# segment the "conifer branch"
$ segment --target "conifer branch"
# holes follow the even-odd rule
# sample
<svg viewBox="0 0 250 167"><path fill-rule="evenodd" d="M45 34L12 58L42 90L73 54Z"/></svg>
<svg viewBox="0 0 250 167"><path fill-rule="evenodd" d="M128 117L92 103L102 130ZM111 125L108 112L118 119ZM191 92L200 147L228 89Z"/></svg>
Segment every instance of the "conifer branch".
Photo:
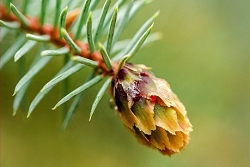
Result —
<svg viewBox="0 0 250 167"><path fill-rule="evenodd" d="M42 46L46 46L46 48L40 52L41 57L22 77L15 88L14 95L16 94L14 105L14 114L16 114L17 109L26 93L33 77L55 56L64 56L67 61L62 69L56 76L47 83L37 95L31 104L28 113L28 117L34 110L34 109L44 96L55 86L60 82L66 80L72 75L87 66L92 67L94 72L90 79L84 84L67 95L64 88L64 98L55 105L55 108L64 103L74 96L77 96L66 114L63 126L65 128L83 97L83 91L101 81L107 75L109 78L100 90L93 104L90 115L91 118L100 100L113 77L140 48L143 44L152 28L150 26L154 20L155 16L149 19L136 34L134 38L126 40L126 43L119 41L120 36L125 28L134 16L148 0L140 0L136 1L132 0L119 0L110 7L112 0L106 0L100 9L96 9L97 5L101 0L85 0L81 8L72 9L81 2L77 0L66 4L60 0L56 0L52 7L48 0L41 0L39 4L41 7L37 15L33 16L26 15L30 12L29 4L31 0L23 0L22 6L20 10L8 0L4 4L0 4L0 26L9 29L16 30L20 30L23 35L26 34L26 39L21 35L18 36L16 43L11 46L0 58L0 69L12 58L16 61L23 57L28 52L33 49L37 42L42 42ZM51 22L47 22L51 13L54 14ZM48 48L48 44L52 44L52 49ZM70 5L65 7L61 9L61 5ZM149 41L154 41L155 36ZM119 47L119 43L123 45L122 47ZM123 56L125 52L127 56Z"/></svg>

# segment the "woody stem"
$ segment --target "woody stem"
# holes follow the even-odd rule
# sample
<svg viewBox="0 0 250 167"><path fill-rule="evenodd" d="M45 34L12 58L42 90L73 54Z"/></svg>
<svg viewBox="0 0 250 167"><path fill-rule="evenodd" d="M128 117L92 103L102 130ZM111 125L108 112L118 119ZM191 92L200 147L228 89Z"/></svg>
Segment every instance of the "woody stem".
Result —
<svg viewBox="0 0 250 167"><path fill-rule="evenodd" d="M25 15L28 20L28 25L24 25L13 13L8 12L7 8L4 6L0 4L0 20L14 22L12 21L18 22L22 31L33 34L46 35L50 37L50 42L55 45L59 47L68 47L71 53L74 55L76 54L75 52L62 37L61 39L60 37L58 28L50 24L45 24L41 25L38 18L34 17L32 17ZM74 41L80 49L82 51L79 53L77 53L77 55L97 62L98 63L98 67L102 72L103 75L113 75L113 70L109 70L106 66L100 52L96 51L92 53L90 52L88 43L80 41L81 40L74 40L73 35L69 34L70 36ZM68 29L72 23L72 21L68 21L66 20L66 23L65 28ZM117 66L115 62L113 66ZM69 17L70 18L65 18L68 19L73 19Z"/></svg>

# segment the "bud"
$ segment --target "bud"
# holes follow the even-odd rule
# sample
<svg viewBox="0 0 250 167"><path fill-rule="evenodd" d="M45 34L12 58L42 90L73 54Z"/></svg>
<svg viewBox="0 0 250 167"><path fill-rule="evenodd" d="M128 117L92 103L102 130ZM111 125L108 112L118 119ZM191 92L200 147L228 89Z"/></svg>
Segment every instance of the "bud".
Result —
<svg viewBox="0 0 250 167"><path fill-rule="evenodd" d="M186 114L187 114L184 106L170 88L170 85L165 80L155 77L149 70L149 68L143 65L135 65L126 63L118 72L114 77L112 81L112 88L111 92L117 106L117 110L126 128L137 138L138 142L142 144L158 150L165 155L171 155L179 152L185 148L189 141L189 134L192 130L192 126Z"/></svg>

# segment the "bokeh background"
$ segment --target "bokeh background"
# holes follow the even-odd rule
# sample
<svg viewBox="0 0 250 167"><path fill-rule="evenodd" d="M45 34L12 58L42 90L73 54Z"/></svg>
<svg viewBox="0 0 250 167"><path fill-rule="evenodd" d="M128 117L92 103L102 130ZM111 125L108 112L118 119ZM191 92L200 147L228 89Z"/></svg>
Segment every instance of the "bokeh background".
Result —
<svg viewBox="0 0 250 167"><path fill-rule="evenodd" d="M13 91L18 79L17 64L11 62L5 68L1 70L0 81L1 94L0 98L1 116L1 167L66 167L70 166L75 167L89 166L96 167L165 167L169 166L178 167L233 167L237 166L244 167L250 166L250 129L250 9L250 0L244 0L154 0L141 11L126 30L124 36L132 36L144 21L159 9L161 12L155 23L153 31L162 33L162 39L143 49L133 58L132 63L143 63L148 66L152 67L152 71L159 77L166 79L170 83L172 88L186 106L194 130L191 134L191 141L185 150L179 154L174 155L170 158L162 155L157 151L145 147L137 143L136 139L125 129L117 114L109 106L109 96L108 92L99 104L91 122L88 121L91 106L100 84L89 90L84 100L65 131L61 132L62 114L59 109L52 111L51 109L59 99L60 86L56 87L40 104L30 118L26 119L26 111L19 110L16 116L12 116ZM41 88L59 69L62 64L61 58L56 58L34 79L27 98L31 101ZM85 72L81 72L71 77L69 90L72 90L83 82L90 69L86 68ZM9 37L1 45L1 54L15 39ZM35 51L27 55L28 60L34 55Z"/></svg>

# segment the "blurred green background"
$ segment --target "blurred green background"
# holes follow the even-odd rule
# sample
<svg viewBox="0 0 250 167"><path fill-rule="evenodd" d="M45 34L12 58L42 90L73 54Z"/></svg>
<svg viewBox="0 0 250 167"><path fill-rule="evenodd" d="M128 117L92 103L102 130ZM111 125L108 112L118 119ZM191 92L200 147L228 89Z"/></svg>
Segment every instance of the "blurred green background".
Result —
<svg viewBox="0 0 250 167"><path fill-rule="evenodd" d="M87 92L86 97L67 128L64 132L61 131L62 115L59 109L52 111L51 109L58 100L60 87L58 86L42 101L30 118L26 119L26 111L19 111L15 117L12 116L13 89L18 81L17 72L17 64L9 63L1 72L0 76L1 138L1 167L66 167L70 166L75 167L85 166L102 167L165 167L169 166L178 167L193 167L197 166L210 167L233 167L237 166L244 167L250 166L250 146L249 142L250 138L250 38L250 0L235 0L154 0L151 4L147 5L132 22L125 32L127 37L132 36L144 21L159 9L161 12L155 23L153 32L161 31L163 38L149 47L141 49L131 62L142 63L153 68L152 70L157 76L165 79L170 83L173 90L183 102L187 109L189 118L195 130L191 133L191 141L185 150L179 154L174 155L170 158L162 155L157 151L145 147L137 143L136 139L125 129L117 114L109 106L109 96L108 91L105 95L93 116L92 121L88 121L90 108L100 84ZM32 100L41 87L58 71L63 62L60 58L56 58L35 78L29 91L28 99ZM72 90L83 82L90 69L86 69L85 73L81 72L71 77L69 90ZM1 46L1 50L5 50L15 39L7 39ZM34 53L28 53L27 58L32 57Z"/></svg>

